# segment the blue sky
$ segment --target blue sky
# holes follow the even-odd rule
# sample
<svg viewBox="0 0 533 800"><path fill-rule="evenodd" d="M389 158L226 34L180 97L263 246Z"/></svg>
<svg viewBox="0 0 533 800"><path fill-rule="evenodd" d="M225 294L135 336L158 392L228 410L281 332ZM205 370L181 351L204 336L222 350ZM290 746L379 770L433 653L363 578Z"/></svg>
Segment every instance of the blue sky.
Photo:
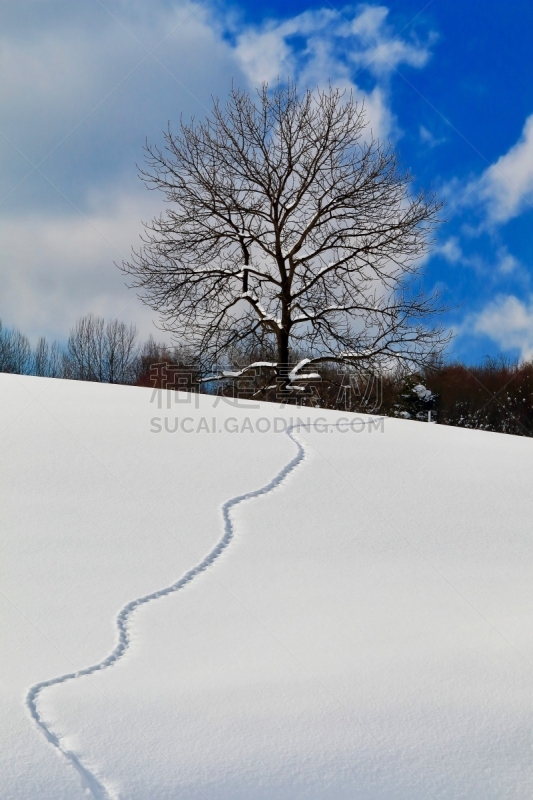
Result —
<svg viewBox="0 0 533 800"><path fill-rule="evenodd" d="M61 0L23 0L0 11L2 73L0 131L0 240L2 279L0 317L6 325L17 325L32 336L64 337L77 317L90 311L135 321L144 336L153 330L154 315L137 301L112 263L126 258L140 231L140 223L162 210L162 200L144 189L136 174L145 137L158 142L169 119L176 126L180 115L202 117L209 111L211 94L224 98L232 81L249 88L278 75L294 77L302 86L328 82L349 86L366 105L374 132L393 141L421 187L432 188L448 202L433 254L426 264L427 287L440 286L451 309L444 321L456 331L452 353L471 363L501 351L525 358L533 357L533 87L530 50L533 25L533 4L520 0L513 3L391 0L382 4L349 5L336 2L300 2L198 3L162 0L82 0L74 4Z"/></svg>

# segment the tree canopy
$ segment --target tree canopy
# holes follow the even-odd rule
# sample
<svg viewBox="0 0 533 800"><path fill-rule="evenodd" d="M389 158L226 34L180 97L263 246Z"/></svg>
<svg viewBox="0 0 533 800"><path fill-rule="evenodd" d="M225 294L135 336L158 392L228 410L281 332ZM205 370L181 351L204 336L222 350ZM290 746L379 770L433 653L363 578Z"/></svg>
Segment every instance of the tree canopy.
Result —
<svg viewBox="0 0 533 800"><path fill-rule="evenodd" d="M314 360L344 360L369 367L394 361L421 364L433 359L447 341L442 328L431 325L431 319L441 310L439 296L412 288L438 220L440 205L432 194L412 191L413 177L400 169L394 148L373 138L363 109L352 96L334 88L300 93L289 83L271 90L265 85L254 96L234 88L225 107L215 100L211 115L203 122L181 123L179 134L167 131L163 147L146 144L146 165L141 174L150 189L162 191L168 204L166 211L146 225L141 247L123 267L143 301L159 312L165 328L202 351L206 363L219 361L233 347L257 352L269 345L276 355L275 367L289 364L292 349Z"/></svg>

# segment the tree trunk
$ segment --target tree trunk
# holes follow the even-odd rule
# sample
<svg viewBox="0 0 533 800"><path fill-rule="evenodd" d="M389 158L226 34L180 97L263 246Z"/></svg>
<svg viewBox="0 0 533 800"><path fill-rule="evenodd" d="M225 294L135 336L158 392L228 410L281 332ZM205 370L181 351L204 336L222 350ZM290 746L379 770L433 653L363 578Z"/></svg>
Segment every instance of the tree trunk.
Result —
<svg viewBox="0 0 533 800"><path fill-rule="evenodd" d="M278 361L280 367L288 367L289 361L289 335L287 331L282 330L280 334L278 346Z"/></svg>
<svg viewBox="0 0 533 800"><path fill-rule="evenodd" d="M278 365L277 369L279 390L283 395L288 392L288 377L290 369L289 362L289 334L286 330L282 329L278 339Z"/></svg>

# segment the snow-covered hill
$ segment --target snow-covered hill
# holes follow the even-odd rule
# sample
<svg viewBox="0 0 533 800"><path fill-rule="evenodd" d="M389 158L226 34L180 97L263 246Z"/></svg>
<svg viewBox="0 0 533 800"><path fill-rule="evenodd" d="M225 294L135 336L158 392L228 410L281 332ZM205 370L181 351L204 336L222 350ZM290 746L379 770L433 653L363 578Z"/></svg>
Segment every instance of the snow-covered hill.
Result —
<svg viewBox="0 0 533 800"><path fill-rule="evenodd" d="M144 389L0 375L1 518L0 797L12 800L73 800L84 797L131 800L309 800L528 799L532 796L533 644L533 504L531 488L533 440L398 420L361 418L306 408L299 416L310 423L285 430L296 411L259 403L251 409L203 396L172 395L169 409L166 394Z"/></svg>

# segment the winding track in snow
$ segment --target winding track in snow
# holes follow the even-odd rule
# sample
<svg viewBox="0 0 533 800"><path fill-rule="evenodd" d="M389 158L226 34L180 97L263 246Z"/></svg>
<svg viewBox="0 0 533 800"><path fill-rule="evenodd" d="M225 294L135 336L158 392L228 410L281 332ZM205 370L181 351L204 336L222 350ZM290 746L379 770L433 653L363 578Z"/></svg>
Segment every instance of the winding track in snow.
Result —
<svg viewBox="0 0 533 800"><path fill-rule="evenodd" d="M134 612L140 607L152 601L169 595L185 587L197 576L210 567L231 542L235 533L234 523L231 518L231 510L240 503L272 492L295 470L305 457L306 451L303 445L292 435L295 427L310 427L310 424L297 423L288 427L285 432L297 447L297 454L277 474L272 480L260 488L231 498L222 505L223 534L211 551L195 566L189 570L173 584L130 601L119 612L116 618L116 626L118 633L118 642L112 651L101 661L75 672L68 673L34 684L29 690L26 697L26 704L33 721L51 745L63 756L67 759L80 775L83 787L91 792L95 800L112 800L117 796L110 790L85 766L74 752L66 748L59 737L45 721L38 707L38 699L44 689L104 670L116 664L126 653L130 644L129 622Z"/></svg>
<svg viewBox="0 0 533 800"><path fill-rule="evenodd" d="M101 661L78 671L64 674L35 684L30 688L26 697L26 703L32 719L51 745L70 762L80 775L84 788L89 789L95 800L112 800L113 795L88 768L84 766L77 755L63 745L60 738L45 721L38 707L38 699L44 689L104 670L116 664L126 653L130 644L129 622L134 612L140 607L152 601L169 595L185 587L198 575L212 565L234 538L235 530L230 511L240 503L268 493L277 488L305 457L305 449L292 434L295 426L289 426L285 432L298 448L297 454L277 474L270 482L258 489L234 497L225 502L222 507L223 525L223 535L208 554L197 564L171 585L135 599L126 604L119 612L116 618L116 626L118 633L118 642L112 651Z"/></svg>

